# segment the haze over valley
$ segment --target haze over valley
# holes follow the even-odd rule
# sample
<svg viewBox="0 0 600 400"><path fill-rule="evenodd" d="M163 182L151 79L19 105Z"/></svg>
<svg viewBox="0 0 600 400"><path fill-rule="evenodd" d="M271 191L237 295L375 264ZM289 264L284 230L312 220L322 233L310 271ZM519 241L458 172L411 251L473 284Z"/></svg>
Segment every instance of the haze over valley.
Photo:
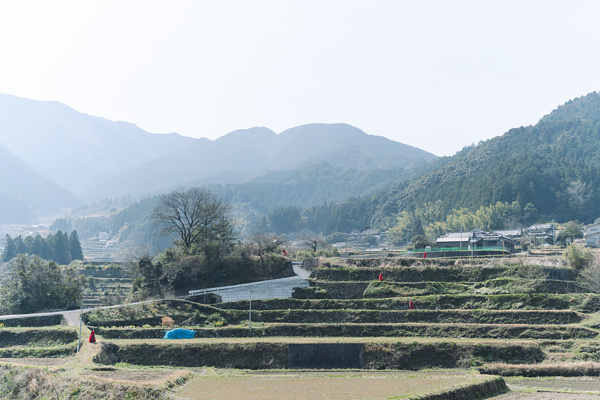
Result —
<svg viewBox="0 0 600 400"><path fill-rule="evenodd" d="M518 202L520 209L536 210L527 218L514 215L516 225L546 220L591 222L597 218L600 181L596 160L600 151L600 133L596 127L600 120L600 96L595 92L569 101L528 127L518 127L492 139L465 148L452 157L438 157L423 150L364 132L347 124L309 124L288 129L278 134L264 127L237 130L215 140L190 138L175 134L151 134L128 122L116 122L80 113L61 103L36 101L0 94L1 153L0 224L52 223L56 218L69 222L63 229L77 229L85 238L103 231L120 240L140 243L151 238L153 230L146 218L160 194L177 188L203 186L232 204L232 212L241 239L258 229L281 234L293 233L305 229L328 235L338 232L361 231L365 225L378 229L390 229L402 225L398 216L436 204L437 220L443 221L456 210L463 208L473 211L499 203ZM414 229L424 233L431 222L423 220Z"/></svg>

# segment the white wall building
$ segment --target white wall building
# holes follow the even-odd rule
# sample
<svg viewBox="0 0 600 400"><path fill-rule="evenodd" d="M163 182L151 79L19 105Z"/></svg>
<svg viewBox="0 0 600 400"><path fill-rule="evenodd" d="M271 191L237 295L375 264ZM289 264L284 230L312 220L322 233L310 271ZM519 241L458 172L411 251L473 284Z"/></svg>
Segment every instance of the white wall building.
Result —
<svg viewBox="0 0 600 400"><path fill-rule="evenodd" d="M599 222L584 226L584 237L586 246L600 246L600 222Z"/></svg>

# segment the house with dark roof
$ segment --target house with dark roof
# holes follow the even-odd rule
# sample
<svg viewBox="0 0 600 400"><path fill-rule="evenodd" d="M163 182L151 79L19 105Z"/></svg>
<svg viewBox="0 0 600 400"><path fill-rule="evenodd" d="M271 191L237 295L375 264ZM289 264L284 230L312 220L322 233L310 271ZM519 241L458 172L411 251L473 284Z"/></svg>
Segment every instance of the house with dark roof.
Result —
<svg viewBox="0 0 600 400"><path fill-rule="evenodd" d="M465 232L457 232L449 233L442 237L436 240L436 248L461 248L465 250L472 248L474 249L486 247L500 247L509 251L513 251L518 241L509 237L494 231L487 232L476 229L476 230Z"/></svg>
<svg viewBox="0 0 600 400"><path fill-rule="evenodd" d="M498 233L499 234L510 238L516 240L521 239L524 235L524 233L522 229L513 229L511 230L495 230L494 232Z"/></svg>
<svg viewBox="0 0 600 400"><path fill-rule="evenodd" d="M555 244L556 232L555 228L553 224L549 223L550 224L538 224L530 226L527 230L527 236L534 240L538 243Z"/></svg>

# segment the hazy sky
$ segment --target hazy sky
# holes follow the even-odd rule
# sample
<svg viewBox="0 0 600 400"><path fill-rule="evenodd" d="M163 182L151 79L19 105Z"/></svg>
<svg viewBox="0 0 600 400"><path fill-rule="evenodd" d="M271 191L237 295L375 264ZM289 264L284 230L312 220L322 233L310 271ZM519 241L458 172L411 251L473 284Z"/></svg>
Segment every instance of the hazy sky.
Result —
<svg viewBox="0 0 600 400"><path fill-rule="evenodd" d="M467 145L499 135L511 128L531 124L564 102L600 89L600 1L422 1L351 1L305 0L245 1L57 0L0 0L0 92L38 100L55 100L92 115L131 122L148 131L214 139L236 129L265 126L278 133L290 127L313 122L345 122L370 133L413 145L438 155L450 155Z"/></svg>

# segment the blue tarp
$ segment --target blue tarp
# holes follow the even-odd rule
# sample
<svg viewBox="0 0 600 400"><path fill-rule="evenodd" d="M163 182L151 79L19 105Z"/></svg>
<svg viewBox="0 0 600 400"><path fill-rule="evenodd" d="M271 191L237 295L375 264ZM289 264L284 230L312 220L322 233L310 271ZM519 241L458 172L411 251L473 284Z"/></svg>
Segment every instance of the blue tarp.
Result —
<svg viewBox="0 0 600 400"><path fill-rule="evenodd" d="M177 328L169 331L165 331L165 335L163 339L189 339L193 338L196 332L191 330L181 328Z"/></svg>

